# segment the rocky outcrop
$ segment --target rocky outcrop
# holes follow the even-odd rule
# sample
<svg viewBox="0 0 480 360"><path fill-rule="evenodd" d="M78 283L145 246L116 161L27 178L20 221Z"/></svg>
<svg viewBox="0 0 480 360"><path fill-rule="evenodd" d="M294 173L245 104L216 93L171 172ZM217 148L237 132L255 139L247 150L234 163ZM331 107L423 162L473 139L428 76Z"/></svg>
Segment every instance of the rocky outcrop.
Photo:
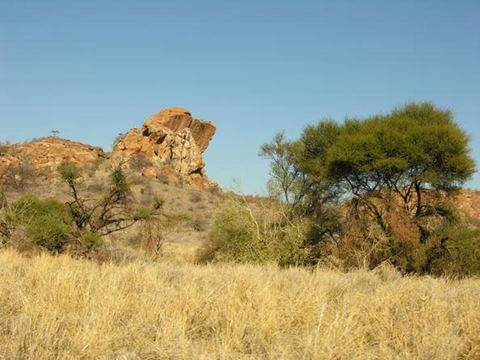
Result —
<svg viewBox="0 0 480 360"><path fill-rule="evenodd" d="M21 144L17 144L10 146L8 153L15 158L21 161L28 161L37 168L46 167L57 168L63 161L70 161L81 167L92 163L98 158L105 157L105 153L100 147L96 147L56 137L46 137L34 141Z"/></svg>
<svg viewBox="0 0 480 360"><path fill-rule="evenodd" d="M480 190L466 190L464 189L459 192L455 201L458 207L459 212L462 216L466 216L475 219L480 220Z"/></svg>
<svg viewBox="0 0 480 360"><path fill-rule="evenodd" d="M73 161L78 167L87 168L98 158L109 158L108 166L113 167L119 164L130 165L130 169L141 173L147 177L157 179L161 181L186 184L198 189L206 189L217 185L208 180L205 173L205 163L203 155L216 131L215 125L209 121L203 121L195 118L187 110L180 108L169 108L148 118L140 129L133 128L115 144L112 154L107 154L100 148L56 137L48 137L25 143L6 146L0 150L0 175L20 166L39 169L44 168L56 169L63 161Z"/></svg>
<svg viewBox="0 0 480 360"><path fill-rule="evenodd" d="M211 121L203 121L195 118L187 110L180 108L170 108L148 118L140 129L133 128L114 145L113 154L113 159L130 159L139 154L143 154L152 165L150 168L144 169L144 173L149 176L156 176L161 175L168 176L170 180L185 182L199 188L210 187L210 183L206 177L204 168L205 162L202 154L207 148L217 128Z"/></svg>

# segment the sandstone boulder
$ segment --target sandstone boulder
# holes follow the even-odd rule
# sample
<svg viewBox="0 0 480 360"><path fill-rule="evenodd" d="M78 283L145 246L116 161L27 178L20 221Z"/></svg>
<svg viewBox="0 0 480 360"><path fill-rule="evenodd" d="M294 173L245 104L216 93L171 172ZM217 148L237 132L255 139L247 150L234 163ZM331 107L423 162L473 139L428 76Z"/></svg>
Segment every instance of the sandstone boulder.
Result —
<svg viewBox="0 0 480 360"><path fill-rule="evenodd" d="M144 154L147 160L152 163L152 169L143 172L149 176L164 174L174 181L183 181L204 189L209 183L204 170L205 162L202 154L207 148L217 128L211 121L202 121L193 117L187 110L180 108L170 108L148 118L141 128L133 128L121 139L114 145L113 154L114 159L130 159L137 154ZM165 171L166 167L170 167L175 172Z"/></svg>

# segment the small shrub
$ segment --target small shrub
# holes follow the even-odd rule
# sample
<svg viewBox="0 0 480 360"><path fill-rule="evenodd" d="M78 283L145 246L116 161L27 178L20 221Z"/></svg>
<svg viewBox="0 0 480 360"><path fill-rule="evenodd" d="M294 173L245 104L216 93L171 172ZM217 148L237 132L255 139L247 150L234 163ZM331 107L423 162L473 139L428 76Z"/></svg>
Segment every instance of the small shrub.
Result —
<svg viewBox="0 0 480 360"><path fill-rule="evenodd" d="M154 209L158 210L162 209L165 203L165 200L162 198L158 196L155 196L153 200L154 204Z"/></svg>
<svg viewBox="0 0 480 360"><path fill-rule="evenodd" d="M89 231L84 231L81 233L81 237L82 245L88 250L94 250L99 248L103 243L103 241L101 237L98 233Z"/></svg>
<svg viewBox="0 0 480 360"><path fill-rule="evenodd" d="M114 148L117 144L119 141L123 140L126 135L125 133L119 133L114 139L112 144L112 148Z"/></svg>
<svg viewBox="0 0 480 360"><path fill-rule="evenodd" d="M209 188L208 189L209 193L215 196L220 196L222 194L221 189L217 186L213 186Z"/></svg>
<svg viewBox="0 0 480 360"><path fill-rule="evenodd" d="M37 172L33 163L29 160L23 160L19 165L9 168L5 174L3 174L3 181L6 187L21 191L30 186L34 185L36 182Z"/></svg>
<svg viewBox="0 0 480 360"><path fill-rule="evenodd" d="M52 168L49 166L43 166L37 170L37 176L43 179L44 180L50 180L52 176L53 172Z"/></svg>
<svg viewBox="0 0 480 360"><path fill-rule="evenodd" d="M129 164L131 169L135 171L142 171L143 168L152 166L152 163L149 161L144 153L139 153L132 155L129 159Z"/></svg>
<svg viewBox="0 0 480 360"><path fill-rule="evenodd" d="M8 210L8 221L14 227L24 227L28 238L32 240L35 244L45 248L52 252L61 252L66 244L70 242L73 238L69 228L72 220L65 205L57 200L51 199L41 200L31 195L27 195L11 204Z"/></svg>
<svg viewBox="0 0 480 360"><path fill-rule="evenodd" d="M192 226L195 231L202 232L206 231L208 228L209 223L208 219L202 216L198 216L200 217L195 218L193 222Z"/></svg>
<svg viewBox="0 0 480 360"><path fill-rule="evenodd" d="M190 195L190 201L193 203L198 203L202 201L203 199L203 197L201 193L199 192L195 192Z"/></svg>
<svg viewBox="0 0 480 360"><path fill-rule="evenodd" d="M67 161L60 164L57 170L59 172L63 179L69 183L71 183L81 177L81 175L80 170L76 167L75 163L68 161Z"/></svg>
<svg viewBox="0 0 480 360"><path fill-rule="evenodd" d="M97 171L101 165L105 162L106 159L103 157L97 157L93 162L92 166L92 170L95 171Z"/></svg>
<svg viewBox="0 0 480 360"><path fill-rule="evenodd" d="M148 255L154 260L161 256L163 251L163 247L165 240L165 231L164 224L155 218L151 218L144 222L141 234L143 247Z"/></svg>
<svg viewBox="0 0 480 360"><path fill-rule="evenodd" d="M480 229L467 229L462 226L457 226L448 230L446 235L437 242L436 246L432 247L427 253L427 271L432 274L437 275L472 276L476 276L480 275Z"/></svg>
<svg viewBox="0 0 480 360"><path fill-rule="evenodd" d="M38 245L52 252L61 252L66 244L72 240L72 237L69 226L56 217L44 216L39 216L34 218L32 222L27 225L27 236L33 240Z"/></svg>
<svg viewBox="0 0 480 360"><path fill-rule="evenodd" d="M165 174L158 174L156 177L158 181L165 185L167 185L171 182L170 181L169 177Z"/></svg>
<svg viewBox="0 0 480 360"><path fill-rule="evenodd" d="M8 150L10 145L9 144L4 142L0 142L0 155L4 155L7 154Z"/></svg>
<svg viewBox="0 0 480 360"><path fill-rule="evenodd" d="M300 217L288 212L288 208L280 202L268 200L259 201L254 205L247 203L246 199L231 198L226 201L219 211L215 214L209 237L200 251L197 258L198 262L219 261L230 261L262 264L272 262L276 262L279 266L304 265L314 262L315 247L308 244L308 234L313 224L306 218Z"/></svg>
<svg viewBox="0 0 480 360"><path fill-rule="evenodd" d="M111 175L111 184L113 191L119 195L120 196L122 196L130 191L130 187L124 174L121 168L117 167L119 168L114 169Z"/></svg>
<svg viewBox="0 0 480 360"><path fill-rule="evenodd" d="M126 238L126 245L132 248L137 249L141 247L142 246L143 236L141 232L138 232Z"/></svg>

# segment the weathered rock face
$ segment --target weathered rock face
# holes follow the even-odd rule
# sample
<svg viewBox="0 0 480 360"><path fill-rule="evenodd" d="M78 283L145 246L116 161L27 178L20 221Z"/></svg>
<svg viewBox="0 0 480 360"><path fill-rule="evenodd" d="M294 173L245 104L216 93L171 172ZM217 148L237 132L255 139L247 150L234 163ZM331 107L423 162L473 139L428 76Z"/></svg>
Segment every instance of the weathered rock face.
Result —
<svg viewBox="0 0 480 360"><path fill-rule="evenodd" d="M47 167L55 168L65 161L71 161L80 166L87 165L93 163L95 159L105 157L104 151L100 148L56 137L48 137L26 143L12 145L9 149L9 154L17 159L21 161L30 161L36 168Z"/></svg>
<svg viewBox="0 0 480 360"><path fill-rule="evenodd" d="M216 130L215 125L209 121L202 121L195 118L186 110L181 108L169 108L149 118L140 129L133 128L114 146L113 153L114 158L128 159L137 154L144 154L147 160L151 162L153 168L143 171L150 176L161 174L168 176L173 181L182 180L196 187L206 188L211 185L207 179L204 168L205 164L202 153L206 150ZM170 171L169 167L174 169L174 173Z"/></svg>
<svg viewBox="0 0 480 360"><path fill-rule="evenodd" d="M480 220L480 191L476 190L468 190L463 189L459 193L455 202L458 206L459 213L463 215L471 218Z"/></svg>
<svg viewBox="0 0 480 360"><path fill-rule="evenodd" d="M7 172L11 167L18 166L19 161L20 160L15 157L9 154L4 153L6 154L0 154L0 185L3 178Z"/></svg>

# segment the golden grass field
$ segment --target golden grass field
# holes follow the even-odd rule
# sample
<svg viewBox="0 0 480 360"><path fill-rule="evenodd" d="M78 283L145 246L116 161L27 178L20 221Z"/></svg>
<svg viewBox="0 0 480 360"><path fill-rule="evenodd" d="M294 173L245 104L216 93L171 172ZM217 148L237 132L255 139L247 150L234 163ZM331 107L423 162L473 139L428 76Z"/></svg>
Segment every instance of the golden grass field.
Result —
<svg viewBox="0 0 480 360"><path fill-rule="evenodd" d="M201 266L166 259L157 263L134 262L117 265L109 263L100 265L89 260L76 260L66 256L39 255L28 258L12 250L1 250L0 255L0 358L5 359L474 359L480 358L480 279L453 280L424 277L402 277L388 266L371 272L361 271L345 274L324 270L286 269L242 265L222 264Z"/></svg>

